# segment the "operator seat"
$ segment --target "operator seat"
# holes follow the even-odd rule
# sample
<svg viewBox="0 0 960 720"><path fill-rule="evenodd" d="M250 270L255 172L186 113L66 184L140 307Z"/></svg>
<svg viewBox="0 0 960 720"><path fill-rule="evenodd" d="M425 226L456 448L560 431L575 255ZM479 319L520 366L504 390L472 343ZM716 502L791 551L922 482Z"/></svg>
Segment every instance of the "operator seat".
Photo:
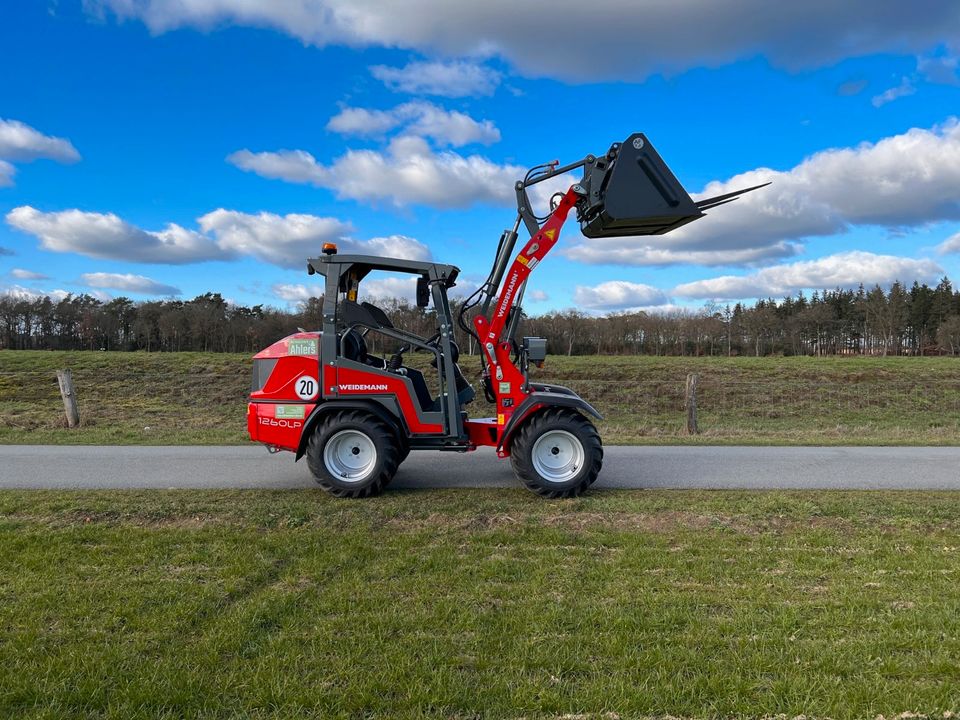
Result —
<svg viewBox="0 0 960 720"><path fill-rule="evenodd" d="M361 305L353 301L342 301L339 310L340 319L347 327L342 336L343 357L347 359L374 367L381 368L385 366L384 359L369 355L363 334L358 327L376 327L381 325L380 321L370 309L377 311L388 324L387 327L392 327L389 320L383 312L374 306L365 303Z"/></svg>
<svg viewBox="0 0 960 720"><path fill-rule="evenodd" d="M468 404L475 399L476 393L473 387L463 374L459 364L459 348L456 342L451 342L451 351L456 390L459 404L461 406ZM440 397L433 404L433 409L440 410L441 406ZM432 367L437 368L437 361L435 357L431 363Z"/></svg>
<svg viewBox="0 0 960 720"><path fill-rule="evenodd" d="M364 337L361 333L355 326L344 333L342 341L342 354L344 358L357 362L370 365L370 359Z"/></svg>
<svg viewBox="0 0 960 720"><path fill-rule="evenodd" d="M439 410L439 404L432 396L422 372L414 368L404 367L404 375L411 381L418 404L423 411L434 411ZM369 302L362 302L359 307L367 312L369 317L380 327L391 329L395 328L392 322L383 310Z"/></svg>
<svg viewBox="0 0 960 720"><path fill-rule="evenodd" d="M366 310L379 327L394 329L394 326L384 311L371 303L367 302L363 302L359 306Z"/></svg>

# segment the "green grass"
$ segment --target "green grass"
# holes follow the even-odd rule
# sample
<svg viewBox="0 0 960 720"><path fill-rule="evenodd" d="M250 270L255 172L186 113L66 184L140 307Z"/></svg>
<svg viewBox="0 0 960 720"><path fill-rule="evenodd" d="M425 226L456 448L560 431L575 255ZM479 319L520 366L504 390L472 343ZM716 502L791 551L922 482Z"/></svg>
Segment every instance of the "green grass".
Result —
<svg viewBox="0 0 960 720"><path fill-rule="evenodd" d="M939 717L960 707L960 495L947 493L821 493L597 492L578 501L544 501L521 491L395 492L371 502L343 502L312 492L1 492L0 509L0 718L524 718L677 716L687 718L795 716L867 719L910 711Z"/></svg>
<svg viewBox="0 0 960 720"><path fill-rule="evenodd" d="M246 404L250 383L251 362L248 356L211 353L144 353L0 351L0 443L99 444L214 444L247 442L245 422ZM55 373L58 368L72 369L83 427L67 431Z"/></svg>
<svg viewBox="0 0 960 720"><path fill-rule="evenodd" d="M618 356L610 357L550 357L538 379L570 385L606 415L600 427L606 443L819 444L960 444L960 361L952 358L671 358ZM0 443L102 443L141 444L246 443L245 404L249 386L250 359L246 356L196 353L0 352ZM83 427L67 432L54 374L60 366L74 370ZM688 372L700 373L700 435L691 438L684 435L683 387ZM478 400L470 409L477 417L492 414L490 405ZM463 359L468 376L476 377L476 358Z"/></svg>

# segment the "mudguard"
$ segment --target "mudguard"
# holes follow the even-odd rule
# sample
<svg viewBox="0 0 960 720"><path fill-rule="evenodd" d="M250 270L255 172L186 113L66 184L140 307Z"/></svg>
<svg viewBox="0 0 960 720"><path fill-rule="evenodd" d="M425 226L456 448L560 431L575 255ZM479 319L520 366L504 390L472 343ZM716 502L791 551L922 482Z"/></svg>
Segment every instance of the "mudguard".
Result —
<svg viewBox="0 0 960 720"><path fill-rule="evenodd" d="M383 420L387 425L393 429L398 442L403 446L407 441L407 431L400 417L392 413L380 403L373 400L334 400L322 402L314 409L304 425L295 457L295 461L299 460L305 453L307 443L318 422L327 414L343 410L363 410Z"/></svg>
<svg viewBox="0 0 960 720"><path fill-rule="evenodd" d="M519 405L505 425L501 437L498 452L508 451L513 437L523 422L534 413L541 409L548 407L568 407L602 420L602 415L591 405L576 394L573 390L561 386L537 384L531 383L531 387L534 391Z"/></svg>

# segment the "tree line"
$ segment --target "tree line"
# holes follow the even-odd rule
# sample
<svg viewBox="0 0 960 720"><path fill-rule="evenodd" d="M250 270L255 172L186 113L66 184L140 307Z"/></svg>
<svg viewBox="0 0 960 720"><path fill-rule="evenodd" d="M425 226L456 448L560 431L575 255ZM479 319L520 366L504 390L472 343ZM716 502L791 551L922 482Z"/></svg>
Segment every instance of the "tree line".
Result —
<svg viewBox="0 0 960 720"><path fill-rule="evenodd" d="M923 355L960 353L960 291L955 291L946 276L934 287L916 282L909 287L897 281L886 291L882 287L827 290L777 299L760 299L753 304L709 305L698 311L680 310L665 313L623 312L597 317L570 308L523 319L521 334L545 337L552 354L732 355ZM123 296L106 302L88 295L71 295L61 299L0 296L0 349L116 350L240 352L253 353L300 328L317 329L321 324L321 298L310 298L293 310L230 304L219 293L207 293L192 299L137 302ZM438 323L433 312L396 299L377 301L396 325L424 336L432 335ZM372 352L389 352L392 348L372 334L366 339ZM469 337L458 337L462 352L477 353L476 343Z"/></svg>

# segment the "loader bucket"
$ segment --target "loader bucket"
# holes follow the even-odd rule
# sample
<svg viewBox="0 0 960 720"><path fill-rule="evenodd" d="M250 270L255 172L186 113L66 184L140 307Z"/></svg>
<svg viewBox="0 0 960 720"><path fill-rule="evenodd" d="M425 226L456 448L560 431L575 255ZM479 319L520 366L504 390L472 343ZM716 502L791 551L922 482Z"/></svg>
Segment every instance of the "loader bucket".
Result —
<svg viewBox="0 0 960 720"><path fill-rule="evenodd" d="M591 188L593 210L581 223L581 230L586 237L596 238L663 234L704 216L704 210L733 200L743 193L756 189L762 185L695 202L680 183L643 133L635 133L619 146L611 147L612 166L604 173L599 187Z"/></svg>

